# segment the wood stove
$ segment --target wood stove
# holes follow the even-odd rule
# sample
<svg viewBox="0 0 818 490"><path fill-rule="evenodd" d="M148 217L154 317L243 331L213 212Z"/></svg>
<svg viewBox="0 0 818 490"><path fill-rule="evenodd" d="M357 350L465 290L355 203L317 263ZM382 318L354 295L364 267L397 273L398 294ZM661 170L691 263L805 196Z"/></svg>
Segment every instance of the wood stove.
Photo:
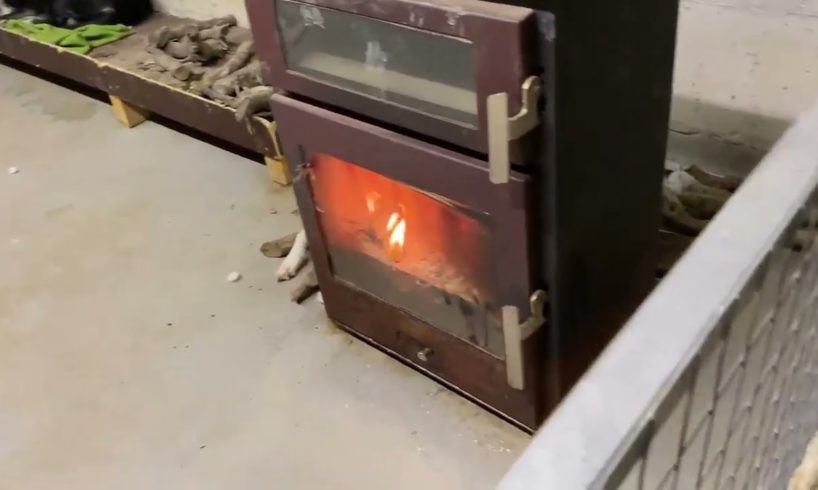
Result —
<svg viewBox="0 0 818 490"><path fill-rule="evenodd" d="M647 170L633 178L639 189L589 197L585 208L600 208L599 199L611 199L610 210L622 204L647 207L632 216L588 216L587 226L602 226L596 239L610 243L610 255L625 270L616 278L601 266L599 278L619 306L594 312L586 326L558 322L555 296L567 304L582 298L583 285L569 287L556 258L566 256L564 244L582 233L563 233L554 226L557 189L561 176L556 159L555 23L553 15L525 8L470 0L442 0L434 3L417 0L246 0L258 52L266 67L267 80L287 92L273 96L272 105L284 151L295 175L295 191L328 314L340 326L524 427L535 428L559 399L567 379L584 368L651 283L651 239L657 231L662 159L637 160L633 168ZM571 256L572 266L602 263L599 249L592 258ZM580 327L590 336L587 349L573 342ZM657 85L656 76L631 80L643 88ZM623 254L619 247L627 242L644 247L640 252ZM588 184L597 184L596 176L588 175ZM623 234L603 235L618 228Z"/></svg>
<svg viewBox="0 0 818 490"><path fill-rule="evenodd" d="M491 184L486 162L285 96L276 96L272 106L280 128L285 153L300 163L295 189L328 313L337 322L423 370L445 380L478 399L519 420L535 421L540 391L535 366L522 364L514 365L516 388L511 388L506 371L506 349L522 349L523 344L507 345L504 337L502 307L508 305L527 312L536 284L532 274L529 232L533 224L528 210L531 178L515 171L507 185ZM517 355L518 362L537 359L537 355Z"/></svg>

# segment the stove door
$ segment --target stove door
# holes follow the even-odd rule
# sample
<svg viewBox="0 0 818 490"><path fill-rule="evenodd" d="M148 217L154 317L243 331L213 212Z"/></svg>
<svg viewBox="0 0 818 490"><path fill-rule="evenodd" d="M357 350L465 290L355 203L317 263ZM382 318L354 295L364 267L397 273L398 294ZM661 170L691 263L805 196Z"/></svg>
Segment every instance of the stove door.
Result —
<svg viewBox="0 0 818 490"><path fill-rule="evenodd" d="M259 58L265 63L267 83L284 90L434 138L484 153L488 151L489 116L486 101L491 94L508 93L510 115L516 114L521 108L523 94L522 85L527 78L542 71L536 58L537 28L534 12L530 9L475 1L431 2L424 0L389 0L367 1L329 0L245 0Z"/></svg>
<svg viewBox="0 0 818 490"><path fill-rule="evenodd" d="M336 322L526 425L536 425L541 410L538 343L536 335L524 342L522 367L525 384L522 390L510 387L508 380L505 338L503 307L516 306L526 320L533 287L531 272L537 270L529 257L528 177L515 173L508 184L492 185L484 162L283 96L274 97L274 112L286 155L296 177L296 192L328 313Z"/></svg>

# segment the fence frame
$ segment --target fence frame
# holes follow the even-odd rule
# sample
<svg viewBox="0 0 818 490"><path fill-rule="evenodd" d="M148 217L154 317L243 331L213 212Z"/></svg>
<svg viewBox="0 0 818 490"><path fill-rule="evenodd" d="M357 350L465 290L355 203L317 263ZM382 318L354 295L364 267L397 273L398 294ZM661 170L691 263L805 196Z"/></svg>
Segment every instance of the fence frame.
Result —
<svg viewBox="0 0 818 490"><path fill-rule="evenodd" d="M719 334L738 297L756 278L771 252L792 229L795 221L818 186L818 109L817 105L802 117L788 130L682 258L646 300L534 437L530 445L515 463L500 484L502 490L543 489L573 490L611 488L621 481L650 438L653 424L693 371L702 352Z"/></svg>

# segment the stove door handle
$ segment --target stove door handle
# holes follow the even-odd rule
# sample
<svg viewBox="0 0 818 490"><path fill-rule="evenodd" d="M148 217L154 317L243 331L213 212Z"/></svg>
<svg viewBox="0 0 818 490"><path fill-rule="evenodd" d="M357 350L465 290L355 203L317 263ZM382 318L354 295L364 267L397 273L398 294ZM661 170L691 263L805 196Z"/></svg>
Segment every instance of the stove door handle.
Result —
<svg viewBox="0 0 818 490"><path fill-rule="evenodd" d="M538 290L531 295L530 302L530 315L525 322L520 323L519 316L519 309L515 306L505 305L502 309L502 315L505 349L505 357L508 386L518 390L525 390L525 363L523 347L523 342L537 331L545 322L544 310L547 297L543 290Z"/></svg>
<svg viewBox="0 0 818 490"><path fill-rule="evenodd" d="M531 76L526 79L522 86L522 103L519 112L512 117L508 117L508 93L504 92L489 95L486 100L488 127L489 166L489 175L491 183L504 184L510 180L511 165L509 151L509 142L520 138L540 124L537 105L541 92L541 83L539 77Z"/></svg>

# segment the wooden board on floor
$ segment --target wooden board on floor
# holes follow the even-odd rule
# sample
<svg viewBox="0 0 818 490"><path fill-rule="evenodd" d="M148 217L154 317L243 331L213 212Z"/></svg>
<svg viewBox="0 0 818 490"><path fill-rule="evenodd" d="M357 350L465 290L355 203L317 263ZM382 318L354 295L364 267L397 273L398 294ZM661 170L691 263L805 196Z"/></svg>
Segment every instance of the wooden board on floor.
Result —
<svg viewBox="0 0 818 490"><path fill-rule="evenodd" d="M183 23L185 19L157 13L150 19L134 29L134 34L118 42L95 49L88 55L80 55L55 46L36 41L0 28L0 55L106 93L111 97L116 118L129 127L135 126L143 118L153 113L215 138L263 156L274 182L290 184L289 170L280 152L274 123L257 116L246 122L236 121L234 109L184 90L164 73L140 68L149 57L145 49L148 34L161 26ZM249 31L238 33L250 38Z"/></svg>

